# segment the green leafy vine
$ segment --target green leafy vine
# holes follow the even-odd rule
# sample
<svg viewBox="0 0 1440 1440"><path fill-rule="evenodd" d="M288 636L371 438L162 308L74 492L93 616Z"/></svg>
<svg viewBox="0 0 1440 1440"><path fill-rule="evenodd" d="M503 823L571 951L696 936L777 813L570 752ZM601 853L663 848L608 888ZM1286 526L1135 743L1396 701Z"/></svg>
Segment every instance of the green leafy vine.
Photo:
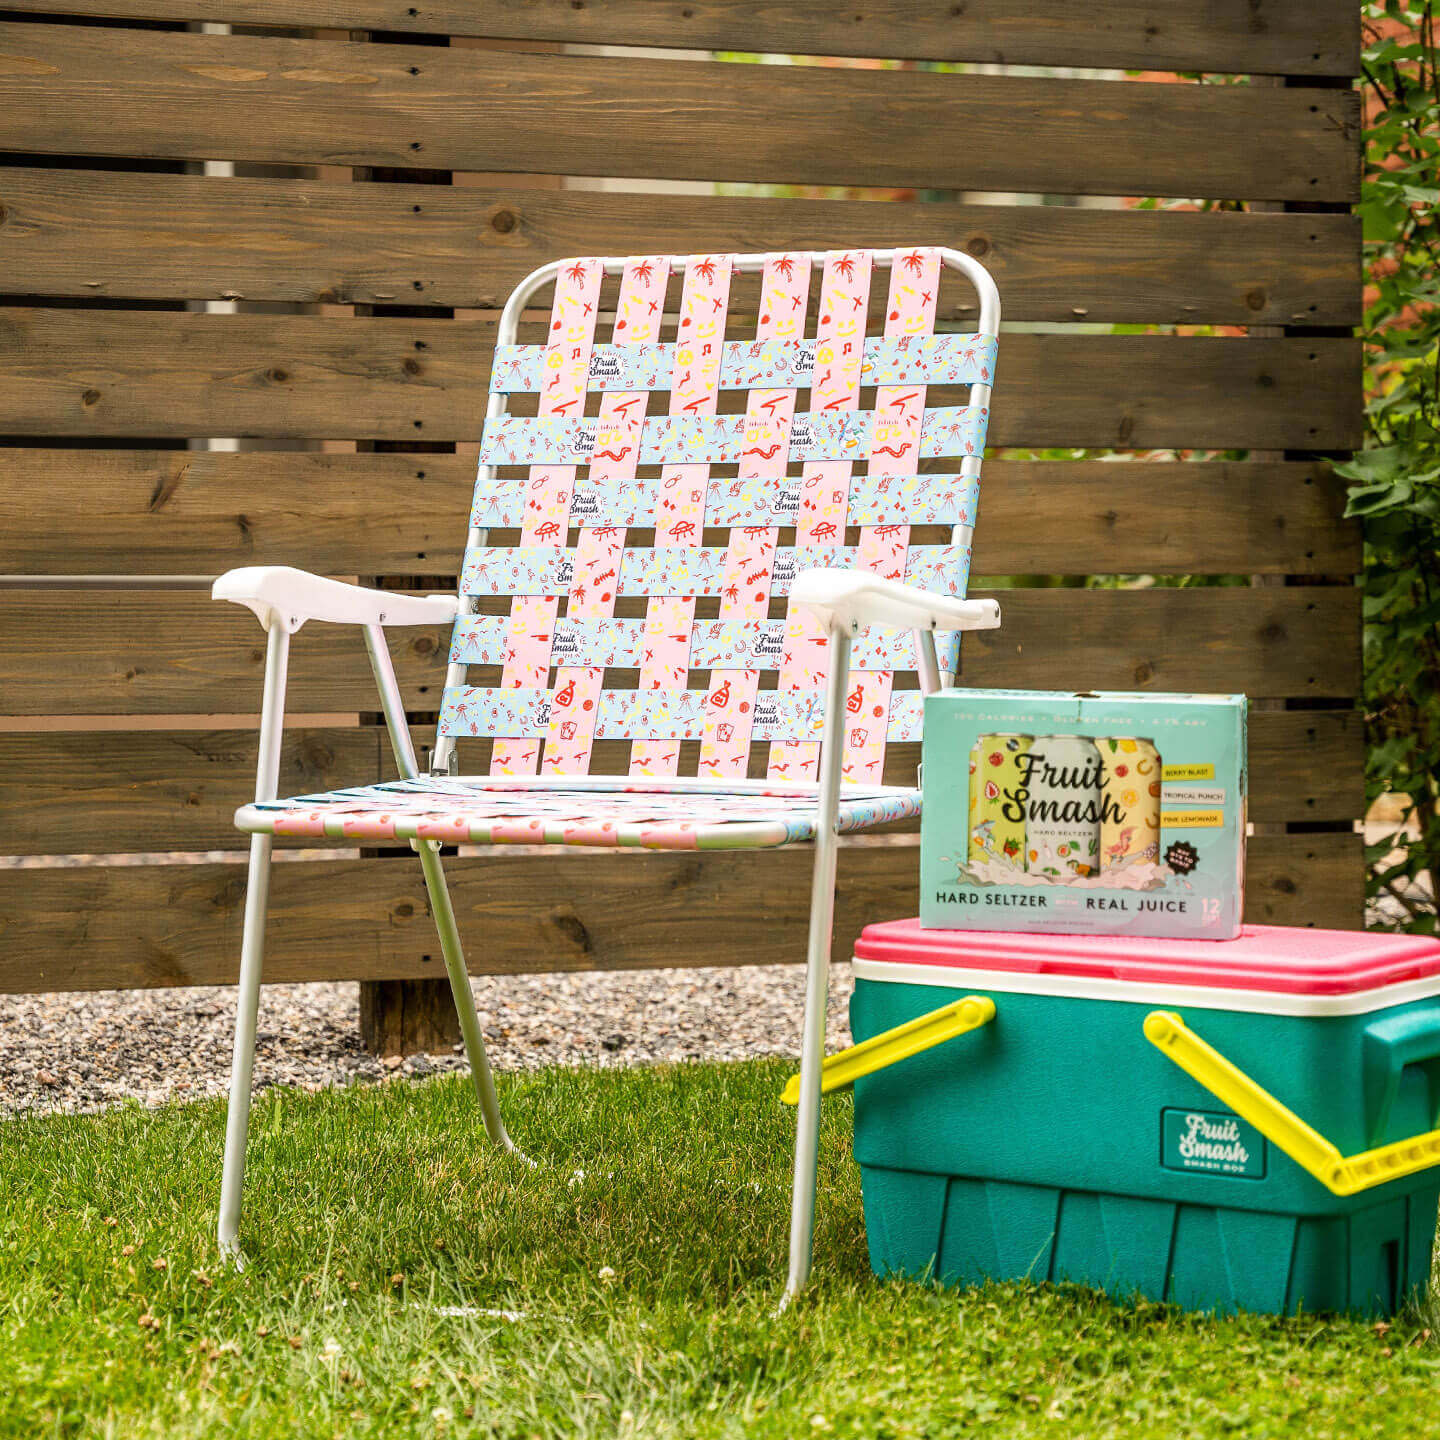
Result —
<svg viewBox="0 0 1440 1440"><path fill-rule="evenodd" d="M1437 0L1419 3L1364 3L1363 93L1366 106L1366 162L1361 205L1369 280L1365 318L1367 354L1367 441L1365 451L1338 470L1352 482L1346 514L1361 519L1364 532L1364 638L1368 800L1389 796L1393 829L1367 847L1373 913L1388 927L1433 934L1437 932L1436 876L1440 876L1440 819L1437 815L1437 778L1440 774L1440 366L1440 268L1440 72L1435 41Z"/></svg>

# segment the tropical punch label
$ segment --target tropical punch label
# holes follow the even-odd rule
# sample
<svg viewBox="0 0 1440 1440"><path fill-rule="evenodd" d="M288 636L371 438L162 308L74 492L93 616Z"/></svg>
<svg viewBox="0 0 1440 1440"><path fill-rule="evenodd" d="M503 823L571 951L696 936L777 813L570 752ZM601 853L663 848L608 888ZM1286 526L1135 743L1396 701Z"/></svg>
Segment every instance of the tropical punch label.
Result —
<svg viewBox="0 0 1440 1440"><path fill-rule="evenodd" d="M1161 1111L1161 1163L1167 1169L1248 1178L1263 1178L1266 1171L1266 1140L1254 1127L1232 1113L1168 1108Z"/></svg>

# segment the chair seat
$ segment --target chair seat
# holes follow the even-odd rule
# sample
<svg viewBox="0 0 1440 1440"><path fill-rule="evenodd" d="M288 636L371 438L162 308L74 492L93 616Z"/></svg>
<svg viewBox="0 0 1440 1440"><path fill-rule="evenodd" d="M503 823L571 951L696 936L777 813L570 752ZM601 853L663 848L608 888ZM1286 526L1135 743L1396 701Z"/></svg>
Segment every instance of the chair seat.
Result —
<svg viewBox="0 0 1440 1440"><path fill-rule="evenodd" d="M236 812L237 828L252 833L368 841L427 839L449 843L620 846L681 850L761 848L813 840L817 827L818 786L760 781L723 784L697 780L654 781L591 777L541 779L423 777L245 805ZM919 815L922 797L918 789L845 784L841 789L837 829L851 831Z"/></svg>

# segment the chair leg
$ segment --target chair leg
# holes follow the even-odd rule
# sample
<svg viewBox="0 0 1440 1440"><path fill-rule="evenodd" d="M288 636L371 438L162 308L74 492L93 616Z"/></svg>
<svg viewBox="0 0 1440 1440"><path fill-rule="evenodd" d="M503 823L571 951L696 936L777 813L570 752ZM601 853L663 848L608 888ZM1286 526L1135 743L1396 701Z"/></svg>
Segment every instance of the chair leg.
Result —
<svg viewBox="0 0 1440 1440"><path fill-rule="evenodd" d="M252 1095L253 1066L262 968L272 840L270 835L255 834L251 840L237 1002L235 1032L218 1225L218 1240L221 1252L242 1269L245 1261L237 1239L243 1198L245 1157Z"/></svg>
<svg viewBox="0 0 1440 1440"><path fill-rule="evenodd" d="M478 1019L447 884L435 842L421 840L417 845L431 906L456 1007L466 1051L487 1132L491 1140L529 1164L535 1164L516 1147L508 1134L501 1113Z"/></svg>
<svg viewBox="0 0 1440 1440"><path fill-rule="evenodd" d="M817 1181L822 1072L825 1050L828 992L829 953L833 923L834 885L832 866L829 886L820 885L820 875L812 899L802 1040L793 1183L788 1275L781 1305L782 1310L807 1284L810 1276Z"/></svg>
<svg viewBox="0 0 1440 1440"><path fill-rule="evenodd" d="M825 738L821 756L819 795L807 954L807 976L794 1165L788 1275L780 1306L781 1311L804 1287L810 1277L818 1159L822 1071L825 1048L828 995L828 974L833 928L838 839L836 831L843 750L842 708L850 651L850 635L843 631L831 634Z"/></svg>

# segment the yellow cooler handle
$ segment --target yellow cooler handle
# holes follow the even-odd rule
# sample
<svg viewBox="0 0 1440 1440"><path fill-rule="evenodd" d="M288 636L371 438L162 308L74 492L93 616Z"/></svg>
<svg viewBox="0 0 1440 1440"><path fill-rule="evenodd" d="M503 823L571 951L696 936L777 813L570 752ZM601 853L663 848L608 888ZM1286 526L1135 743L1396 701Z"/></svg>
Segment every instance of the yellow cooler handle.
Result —
<svg viewBox="0 0 1440 1440"><path fill-rule="evenodd" d="M1186 1026L1179 1014L1157 1010L1145 1017L1144 1036L1172 1061L1335 1194L1346 1196L1440 1165L1440 1129L1406 1140L1394 1142L1348 1157Z"/></svg>
<svg viewBox="0 0 1440 1440"><path fill-rule="evenodd" d="M859 1078L911 1057L945 1041L983 1026L995 1016L995 1004L990 997L971 995L878 1035L862 1043L827 1058L822 1065L821 1094L848 1088ZM793 1105L799 1102L800 1078L798 1074L789 1078L781 1097L782 1103Z"/></svg>

